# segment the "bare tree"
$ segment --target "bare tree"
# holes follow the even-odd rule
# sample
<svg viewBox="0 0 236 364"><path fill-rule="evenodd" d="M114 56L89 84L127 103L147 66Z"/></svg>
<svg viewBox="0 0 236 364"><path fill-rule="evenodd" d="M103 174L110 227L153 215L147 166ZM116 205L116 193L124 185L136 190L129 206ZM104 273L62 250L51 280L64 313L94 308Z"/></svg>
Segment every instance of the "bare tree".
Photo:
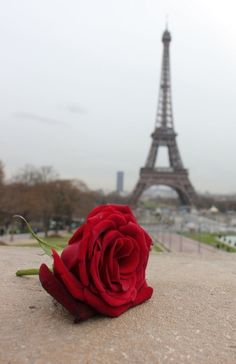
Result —
<svg viewBox="0 0 236 364"><path fill-rule="evenodd" d="M1 186L4 182L5 175L4 170L4 166L1 160L0 161L0 184Z"/></svg>
<svg viewBox="0 0 236 364"><path fill-rule="evenodd" d="M27 185L33 185L45 183L57 180L59 177L58 173L55 171L53 167L49 166L35 167L31 165L27 165L19 171L13 178L13 182L18 182L23 183Z"/></svg>
<svg viewBox="0 0 236 364"><path fill-rule="evenodd" d="M100 194L89 190L85 183L80 180L64 180L58 179L58 175L52 167L43 167L37 168L33 166L27 165L16 174L13 179L6 184L0 184L0 190L2 187L2 193L0 193L0 223L5 220L5 225L9 224L13 214L19 214L23 216L28 220L31 221L32 225L43 228L46 236L53 225L56 231L59 227L70 229L73 221L78 221L86 217L90 210L98 204L104 198Z"/></svg>

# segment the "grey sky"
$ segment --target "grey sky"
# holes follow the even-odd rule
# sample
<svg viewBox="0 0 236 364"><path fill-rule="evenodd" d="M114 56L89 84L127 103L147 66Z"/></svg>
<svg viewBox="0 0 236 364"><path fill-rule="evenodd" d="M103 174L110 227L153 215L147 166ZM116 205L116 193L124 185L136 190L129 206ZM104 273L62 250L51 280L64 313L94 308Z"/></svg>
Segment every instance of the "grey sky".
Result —
<svg viewBox="0 0 236 364"><path fill-rule="evenodd" d="M172 34L171 59L172 91L175 127L178 134L178 142L185 167L189 168L191 181L198 191L236 193L235 145L236 133L236 24L235 20L236 4L234 0L179 0L118 0L60 0L0 0L0 42L1 46L0 89L0 159L4 162L8 178L27 163L37 166L52 165L64 177L83 179L91 188L115 188L115 175L117 170L125 170L125 188L130 191L137 181L139 168L144 165L151 141L150 135L154 128L159 85L162 49L161 38L165 23L165 15L169 13L169 28Z"/></svg>

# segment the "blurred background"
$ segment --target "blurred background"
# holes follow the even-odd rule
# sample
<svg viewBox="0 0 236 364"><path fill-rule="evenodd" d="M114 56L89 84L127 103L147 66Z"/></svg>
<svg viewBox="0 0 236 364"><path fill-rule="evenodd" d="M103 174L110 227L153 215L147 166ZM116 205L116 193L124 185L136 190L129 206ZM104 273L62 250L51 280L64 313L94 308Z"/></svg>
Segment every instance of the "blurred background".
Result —
<svg viewBox="0 0 236 364"><path fill-rule="evenodd" d="M154 131L161 71L162 47L161 38L167 22L172 36L170 55L173 108L175 129L178 134L178 144L184 165L189 171L191 181L199 195L205 196L205 203L200 207L186 208L179 203L176 193L165 186L155 186L144 193L135 212L142 224L149 226L158 241L163 240L158 232L191 236L202 243L206 234L214 237L215 246L221 247L221 241L225 237L228 250L234 249L234 234L236 226L236 175L234 150L236 130L235 87L236 83L236 25L235 21L236 5L234 1L198 0L163 1L125 0L50 1L10 0L0 2L1 85L0 90L0 161L0 231L3 242L12 239L12 233L24 232L24 226L12 222L12 215L18 213L29 219L36 230L47 232L54 229L56 236L60 229L71 230L80 224L91 209L99 203L126 203L138 179L140 167L144 165L151 142L150 134ZM160 155L159 163L166 164L166 155ZM183 248L183 242L179 239L179 250ZM170 238L169 234L167 246L171 250Z"/></svg>

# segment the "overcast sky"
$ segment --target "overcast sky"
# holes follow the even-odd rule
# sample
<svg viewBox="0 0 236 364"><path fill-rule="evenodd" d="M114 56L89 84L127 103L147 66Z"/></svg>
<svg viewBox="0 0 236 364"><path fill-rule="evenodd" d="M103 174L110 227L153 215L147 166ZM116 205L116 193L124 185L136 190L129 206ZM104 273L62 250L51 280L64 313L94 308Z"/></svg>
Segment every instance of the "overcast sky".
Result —
<svg viewBox="0 0 236 364"><path fill-rule="evenodd" d="M132 190L138 178L139 168L144 165L151 142L150 135L153 131L158 97L162 50L161 36L165 26L165 16L169 13L169 29L172 35L171 50L171 65L172 93L175 129L178 134L177 140L185 167L189 169L191 181L197 190L224 193L236 192L236 155L235 151L236 139L236 2L228 0L223 1L211 0L83 0L0 0L0 157L4 164L8 179L27 163L35 166L50 165L57 170L62 178L78 178L86 182L90 188L115 189L116 170L125 171L125 190Z"/></svg>

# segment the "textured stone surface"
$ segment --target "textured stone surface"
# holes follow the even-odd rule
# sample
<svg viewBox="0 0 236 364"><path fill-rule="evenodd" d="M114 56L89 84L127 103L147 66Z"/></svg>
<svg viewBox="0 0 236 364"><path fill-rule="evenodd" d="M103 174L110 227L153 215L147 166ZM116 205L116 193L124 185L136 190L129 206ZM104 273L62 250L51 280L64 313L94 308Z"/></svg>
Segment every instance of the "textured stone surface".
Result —
<svg viewBox="0 0 236 364"><path fill-rule="evenodd" d="M40 256L37 248L26 248L0 247L1 290L0 295L1 308L0 315L0 363L16 364L113 363L209 363L236 364L236 254L209 255L205 256L177 254L151 254L148 269L148 281L155 290L153 298L148 302L130 310L116 319L97 317L81 324L73 324L72 318L59 307L55 305L50 297L41 287L37 277L15 277L15 271L20 268L37 267L43 261L50 261L44 256Z"/></svg>

